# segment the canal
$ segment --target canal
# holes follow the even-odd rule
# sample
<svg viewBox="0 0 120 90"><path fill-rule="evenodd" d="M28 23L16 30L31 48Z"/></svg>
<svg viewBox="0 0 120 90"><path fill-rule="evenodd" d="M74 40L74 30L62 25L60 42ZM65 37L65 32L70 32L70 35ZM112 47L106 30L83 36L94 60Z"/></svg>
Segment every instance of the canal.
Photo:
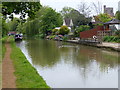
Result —
<svg viewBox="0 0 120 90"><path fill-rule="evenodd" d="M44 79L49 86L53 88L118 88L118 52L108 50L99 48L81 45L74 44L56 41L44 40L23 40L25 41L15 43L17 44L17 45L22 51L25 55L30 63L35 67L38 72Z"/></svg>

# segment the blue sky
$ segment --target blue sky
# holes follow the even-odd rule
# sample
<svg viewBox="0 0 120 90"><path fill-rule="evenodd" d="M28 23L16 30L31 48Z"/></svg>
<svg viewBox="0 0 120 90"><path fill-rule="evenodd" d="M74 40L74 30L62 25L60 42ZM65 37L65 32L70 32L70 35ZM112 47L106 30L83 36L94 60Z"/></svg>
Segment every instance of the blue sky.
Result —
<svg viewBox="0 0 120 90"><path fill-rule="evenodd" d="M57 12L58 11L63 10L61 9L65 6L71 7L75 9L77 9L79 4L82 2L86 2L89 6L92 2L97 3L99 1L101 4L103 8L103 5L106 5L108 7L113 7L114 9L114 14L118 9L118 3L120 0L40 0L41 4L44 6L48 5L49 6L53 8L54 10L55 8ZM94 15L94 12L93 13Z"/></svg>

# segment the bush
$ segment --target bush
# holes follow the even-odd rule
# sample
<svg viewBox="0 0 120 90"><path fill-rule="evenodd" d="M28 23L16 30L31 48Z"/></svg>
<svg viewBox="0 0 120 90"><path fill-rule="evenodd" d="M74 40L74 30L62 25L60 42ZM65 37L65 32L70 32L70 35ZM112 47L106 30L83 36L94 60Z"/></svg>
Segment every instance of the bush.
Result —
<svg viewBox="0 0 120 90"><path fill-rule="evenodd" d="M57 34L59 31L59 29L53 29L52 32L53 35Z"/></svg>
<svg viewBox="0 0 120 90"><path fill-rule="evenodd" d="M55 37L55 35L53 35L48 38L50 39L54 39Z"/></svg>
<svg viewBox="0 0 120 90"><path fill-rule="evenodd" d="M115 42L119 43L120 41L120 37L116 36L105 36L103 39L103 41L108 42Z"/></svg>
<svg viewBox="0 0 120 90"><path fill-rule="evenodd" d="M61 28L59 30L59 34L63 35L68 34L70 30L69 29L67 26L61 26Z"/></svg>
<svg viewBox="0 0 120 90"><path fill-rule="evenodd" d="M44 34L41 33L41 34L36 35L33 37L38 38L44 38Z"/></svg>
<svg viewBox="0 0 120 90"><path fill-rule="evenodd" d="M74 33L75 38L76 37L79 37L79 33L83 31L90 30L90 26L86 25L82 25L78 27L77 27Z"/></svg>
<svg viewBox="0 0 120 90"><path fill-rule="evenodd" d="M116 35L120 37L120 30L118 30L115 32L115 36Z"/></svg>
<svg viewBox="0 0 120 90"><path fill-rule="evenodd" d="M69 38L66 36L64 36L63 39L63 41L67 41Z"/></svg>
<svg viewBox="0 0 120 90"><path fill-rule="evenodd" d="M81 25L81 26L76 28L77 31L80 32L85 31L90 29L90 26L86 25Z"/></svg>

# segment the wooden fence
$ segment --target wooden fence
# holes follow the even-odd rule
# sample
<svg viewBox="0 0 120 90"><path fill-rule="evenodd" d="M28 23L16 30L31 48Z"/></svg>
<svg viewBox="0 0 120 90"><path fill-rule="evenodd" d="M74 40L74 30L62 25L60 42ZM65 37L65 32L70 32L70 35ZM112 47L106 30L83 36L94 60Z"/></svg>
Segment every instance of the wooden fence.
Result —
<svg viewBox="0 0 120 90"><path fill-rule="evenodd" d="M97 35L97 37L95 40L93 37L89 38L81 38L79 42L82 43L88 43L91 44L89 43L93 44L97 44L102 43L104 36L111 36L115 35L115 31L107 30L104 31L103 30L97 31L96 37Z"/></svg>
<svg viewBox="0 0 120 90"><path fill-rule="evenodd" d="M105 31L98 31L97 33L97 37L99 42L102 42L104 36L111 36L115 35L115 31L107 30Z"/></svg>

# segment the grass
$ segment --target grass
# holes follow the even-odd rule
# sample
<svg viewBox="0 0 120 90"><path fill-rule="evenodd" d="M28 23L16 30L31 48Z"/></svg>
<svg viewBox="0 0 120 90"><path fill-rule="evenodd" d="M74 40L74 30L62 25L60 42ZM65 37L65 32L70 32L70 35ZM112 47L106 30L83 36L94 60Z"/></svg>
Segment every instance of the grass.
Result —
<svg viewBox="0 0 120 90"><path fill-rule="evenodd" d="M1 54L0 55L3 55L2 56L2 60L3 59L6 51L5 44L6 41L8 37L7 35L6 37L4 37L0 40L2 44L2 47L0 47L0 52L1 51L1 49L2 49L2 51L1 53L3 54ZM1 61L0 60L0 62L1 62Z"/></svg>
<svg viewBox="0 0 120 90"><path fill-rule="evenodd" d="M11 58L13 61L14 66L15 70L15 75L17 79L16 81L17 87L18 88L50 88L43 79L38 73L34 67L32 67L32 66L28 61L24 55L21 51L15 44L14 40L12 39L10 39L12 51L11 56Z"/></svg>

